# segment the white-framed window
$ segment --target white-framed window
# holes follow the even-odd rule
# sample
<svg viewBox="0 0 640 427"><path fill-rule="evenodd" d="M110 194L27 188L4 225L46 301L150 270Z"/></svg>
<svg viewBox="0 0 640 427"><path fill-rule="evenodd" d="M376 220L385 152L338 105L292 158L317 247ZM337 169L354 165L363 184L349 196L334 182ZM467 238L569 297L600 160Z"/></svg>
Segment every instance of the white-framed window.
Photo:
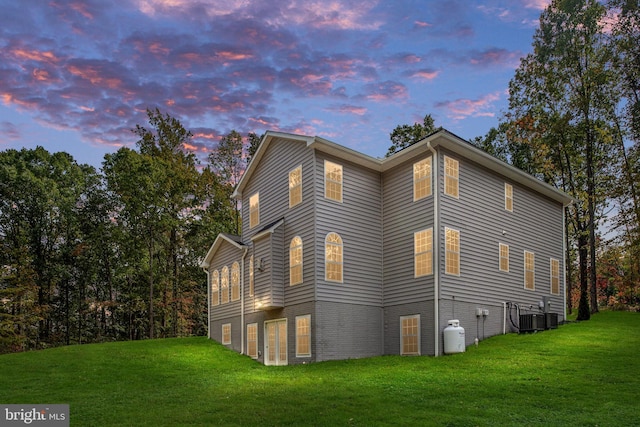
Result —
<svg viewBox="0 0 640 427"><path fill-rule="evenodd" d="M302 316L296 316L296 357L311 357L311 315L304 315Z"/></svg>
<svg viewBox="0 0 640 427"><path fill-rule="evenodd" d="M413 164L413 200L416 201L427 197L432 194L432 157L430 156L425 159Z"/></svg>
<svg viewBox="0 0 640 427"><path fill-rule="evenodd" d="M499 270L505 272L509 272L509 245L503 244L504 243L499 243Z"/></svg>
<svg viewBox="0 0 640 427"><path fill-rule="evenodd" d="M342 283L343 281L343 242L341 237L336 233L328 233L325 240L325 280Z"/></svg>
<svg viewBox="0 0 640 427"><path fill-rule="evenodd" d="M444 156L445 178L445 186L444 193L449 196L457 198L459 197L459 161L447 156Z"/></svg>
<svg viewBox="0 0 640 427"><path fill-rule="evenodd" d="M240 299L240 268L238 262L233 262L231 270L231 300L236 301Z"/></svg>
<svg viewBox="0 0 640 427"><path fill-rule="evenodd" d="M331 162L332 161L324 160L324 174L325 194L325 198L336 201L342 202L343 198L343 169L342 165Z"/></svg>
<svg viewBox="0 0 640 427"><path fill-rule="evenodd" d="M259 193L256 193L250 196L249 203L249 223L250 228L254 228L260 224L260 216L259 197Z"/></svg>
<svg viewBox="0 0 640 427"><path fill-rule="evenodd" d="M302 201L302 166L299 166L293 170L289 172L289 209L301 203Z"/></svg>
<svg viewBox="0 0 640 427"><path fill-rule="evenodd" d="M231 344L231 325L232 324L228 323L222 325L222 344L227 345Z"/></svg>
<svg viewBox="0 0 640 427"><path fill-rule="evenodd" d="M513 210L513 188L511 184L505 183L504 186L504 192L505 210L512 212Z"/></svg>
<svg viewBox="0 0 640 427"><path fill-rule="evenodd" d="M419 277L433 274L433 228L427 229L414 233L414 277Z"/></svg>
<svg viewBox="0 0 640 427"><path fill-rule="evenodd" d="M258 359L258 323L252 323L247 325L247 355L254 359Z"/></svg>
<svg viewBox="0 0 640 427"><path fill-rule="evenodd" d="M460 276L460 231L445 227L445 274Z"/></svg>
<svg viewBox="0 0 640 427"><path fill-rule="evenodd" d="M290 257L290 285L294 285L299 284L303 282L303 245L302 240L299 236L295 236L290 243L290 248L289 253Z"/></svg>
<svg viewBox="0 0 640 427"><path fill-rule="evenodd" d="M226 265L222 268L221 279L221 303L224 304L229 302L229 269Z"/></svg>
<svg viewBox="0 0 640 427"><path fill-rule="evenodd" d="M220 290L219 285L220 287L219 278L219 274L218 270L214 270L211 275L211 286L212 290L211 297L211 302L212 306L216 306L220 304L219 297Z"/></svg>
<svg viewBox="0 0 640 427"><path fill-rule="evenodd" d="M535 257L534 252L524 251L524 288L530 290L535 290Z"/></svg>
<svg viewBox="0 0 640 427"><path fill-rule="evenodd" d="M560 295L560 264L558 259L550 258L550 293L556 295Z"/></svg>
<svg viewBox="0 0 640 427"><path fill-rule="evenodd" d="M254 257L253 254L250 258L249 265L249 296L252 297L254 296L255 283L254 280Z"/></svg>
<svg viewBox="0 0 640 427"><path fill-rule="evenodd" d="M400 355L420 355L420 315L412 315L408 316L400 316L400 332L401 336L400 345Z"/></svg>

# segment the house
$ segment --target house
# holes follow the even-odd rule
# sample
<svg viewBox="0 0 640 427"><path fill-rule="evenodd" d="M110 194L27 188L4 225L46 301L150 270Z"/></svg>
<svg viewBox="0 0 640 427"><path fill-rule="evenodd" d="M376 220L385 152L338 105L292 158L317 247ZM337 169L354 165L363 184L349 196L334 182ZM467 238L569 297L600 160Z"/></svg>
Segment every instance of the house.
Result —
<svg viewBox="0 0 640 427"><path fill-rule="evenodd" d="M537 310L539 301L546 300L562 321L565 317L564 248L564 207L572 201L567 195L513 167L494 158L444 129L385 159L374 158L321 138L268 131L233 194L242 203L242 236L219 234L202 263L209 283L209 337L268 366L392 354L443 355L443 332L449 320L457 318L466 330L465 344L512 330L513 304Z"/></svg>

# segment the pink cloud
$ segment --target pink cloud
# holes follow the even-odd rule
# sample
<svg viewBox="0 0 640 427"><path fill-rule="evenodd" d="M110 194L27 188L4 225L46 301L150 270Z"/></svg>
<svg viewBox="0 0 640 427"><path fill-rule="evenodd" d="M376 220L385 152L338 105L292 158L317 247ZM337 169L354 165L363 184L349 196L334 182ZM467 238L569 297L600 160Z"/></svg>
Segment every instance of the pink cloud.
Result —
<svg viewBox="0 0 640 427"><path fill-rule="evenodd" d="M426 80L432 80L436 78L437 78L440 73L440 71L439 70L427 69L422 69L411 73L410 75L411 77Z"/></svg>
<svg viewBox="0 0 640 427"><path fill-rule="evenodd" d="M401 83L392 81L386 81L378 83L365 85L365 93L364 98L375 102L394 101L400 101L408 98L408 91L405 85Z"/></svg>
<svg viewBox="0 0 640 427"><path fill-rule="evenodd" d="M540 10L544 10L551 2L551 0L524 0L524 7L526 8Z"/></svg>
<svg viewBox="0 0 640 427"><path fill-rule="evenodd" d="M452 118L454 120L461 120L470 117L495 117L495 112L491 111L494 102L500 99L500 93L496 92L485 95L477 99L468 99L462 98L452 101L444 101L436 103L436 108L440 108L445 110L448 117Z"/></svg>
<svg viewBox="0 0 640 427"><path fill-rule="evenodd" d="M329 112L330 111L336 112L340 114L350 114L359 116L363 116L369 111L366 107L354 105L346 104L342 104L344 105L339 105L328 108Z"/></svg>

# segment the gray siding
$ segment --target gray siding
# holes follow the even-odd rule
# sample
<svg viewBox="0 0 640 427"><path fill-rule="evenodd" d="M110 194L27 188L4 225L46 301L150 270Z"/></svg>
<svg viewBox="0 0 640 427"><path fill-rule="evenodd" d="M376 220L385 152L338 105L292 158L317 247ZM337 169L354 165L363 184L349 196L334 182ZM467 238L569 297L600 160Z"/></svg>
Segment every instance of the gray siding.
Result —
<svg viewBox="0 0 640 427"><path fill-rule="evenodd" d="M305 143L283 139L277 139L270 144L242 194L242 218L244 226L242 236L244 242L250 242L252 236L266 225L284 217L282 244L277 253L272 254L268 257L280 260L282 267L281 282L284 288L284 304L289 305L313 301L314 297L314 219L314 166L312 150L308 150ZM303 284L289 286L289 245L294 236L300 236L303 242ZM288 178L289 172L299 166L302 166L302 185L303 199L300 205L289 208ZM260 193L260 226L249 229L249 197L256 192ZM247 306L249 311L253 311L254 302L251 298ZM246 279L248 284L248 270L246 270Z"/></svg>
<svg viewBox="0 0 640 427"><path fill-rule="evenodd" d="M345 304L330 302L318 302L316 306L316 325L315 329L316 353L316 360L320 361L370 357L383 354L383 309L379 307L351 304Z"/></svg>
<svg viewBox="0 0 640 427"><path fill-rule="evenodd" d="M415 278L414 271L414 233L426 229L433 227L433 211L434 195L415 202L413 200L413 164L430 156L430 152L425 150L423 154L385 173L383 177L384 211L384 302L385 306L407 303L429 299L433 299L433 275Z"/></svg>
<svg viewBox="0 0 640 427"><path fill-rule="evenodd" d="M475 320L475 307L479 305L501 306L502 302L509 301L516 303L537 305L544 295L550 295L550 257L560 261L560 272L564 271L562 236L563 209L561 205L537 194L513 182L514 212L504 210L504 179L495 173L450 153L440 153L440 177L444 176L444 154L459 160L459 200L443 194L444 179L439 179L440 203L440 254L440 267L441 273L440 296L443 301L454 300L461 303L469 303L470 313L453 313L459 317L470 316ZM444 230L446 226L460 231L460 249L461 273L459 277L445 274L445 247ZM535 252L535 292L524 289L524 250ZM499 243L509 244L510 256L510 272L499 272ZM559 313L562 319L563 305L562 297L564 290L561 286L560 294L552 297L552 310ZM441 319L441 329L446 328L447 311L443 310ZM502 331L501 321L500 327L487 333L492 335Z"/></svg>
<svg viewBox="0 0 640 427"><path fill-rule="evenodd" d="M216 321L230 318L231 316L240 315L240 305L241 299L236 301L231 301L231 270L233 262L237 262L242 266L242 257L243 251L226 242L224 242L214 257L210 264L209 270L211 275L214 270L218 270L221 278L222 268L226 265L229 269L229 302L211 307L211 320ZM211 287L211 281L207 286ZM216 329L212 327L213 333Z"/></svg>
<svg viewBox="0 0 640 427"><path fill-rule="evenodd" d="M420 315L420 347L421 355L434 355L434 305L433 300L421 302L417 302L400 305L386 306L384 312L385 320L384 327L385 341L384 350L384 354L393 355L400 355L400 316Z"/></svg>
<svg viewBox="0 0 640 427"><path fill-rule="evenodd" d="M315 239L316 251L317 300L382 306L382 228L381 177L378 172L372 171L345 161L327 156L317 151L315 177L316 217L317 225ZM324 244L326 235L331 232L339 233L343 241L343 283L325 281L324 255ZM343 203L324 199L324 159L343 165Z"/></svg>

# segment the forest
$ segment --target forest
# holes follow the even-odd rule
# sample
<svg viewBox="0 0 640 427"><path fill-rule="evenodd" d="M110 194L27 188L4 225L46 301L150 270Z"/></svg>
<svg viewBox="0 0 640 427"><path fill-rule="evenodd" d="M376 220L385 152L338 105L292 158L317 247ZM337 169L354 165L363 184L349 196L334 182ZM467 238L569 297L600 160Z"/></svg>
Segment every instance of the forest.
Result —
<svg viewBox="0 0 640 427"><path fill-rule="evenodd" d="M260 142L259 134L232 131L220 139L203 165L187 147L192 136L179 120L155 108L148 110L148 124L138 124L132 132L135 149L125 147L105 156L100 169L76 162L67 152L49 153L43 148L0 151L0 353L84 343L206 334L207 292L206 276L198 265L219 232L240 233L242 226L237 204L230 195ZM565 210L568 312L576 309L578 319L586 320L601 308L638 310L640 306L640 105L640 7L637 0L556 0L542 13L530 53L522 58L509 85L509 106L496 127L468 142L568 193L575 201ZM391 133L389 155L420 140L436 129L433 118L427 113L423 123L397 126Z"/></svg>

